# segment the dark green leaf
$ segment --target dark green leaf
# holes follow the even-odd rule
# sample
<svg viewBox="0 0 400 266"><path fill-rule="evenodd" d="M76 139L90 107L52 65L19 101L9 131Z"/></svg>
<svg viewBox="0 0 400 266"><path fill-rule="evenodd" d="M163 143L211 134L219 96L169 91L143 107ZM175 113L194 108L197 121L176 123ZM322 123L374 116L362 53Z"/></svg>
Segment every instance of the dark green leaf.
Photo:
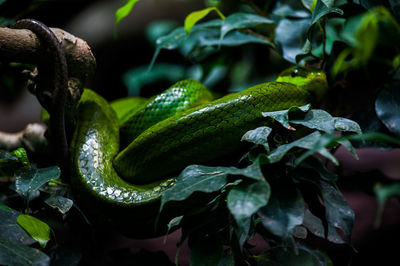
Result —
<svg viewBox="0 0 400 266"><path fill-rule="evenodd" d="M217 65L215 66L214 66L204 79L203 82L203 83L207 88L211 88L213 87L224 78L226 77L228 70L227 66L221 65Z"/></svg>
<svg viewBox="0 0 400 266"><path fill-rule="evenodd" d="M289 125L289 113L294 112L307 112L310 110L311 106L312 105L308 104L300 107L295 106L290 108L286 110L275 111L271 112L262 112L262 115L265 117L270 117L272 118L283 125L284 127L289 129L291 130L294 128Z"/></svg>
<svg viewBox="0 0 400 266"><path fill-rule="evenodd" d="M321 0L317 0L317 1L316 5L312 14L312 20L311 24L313 24L315 23L323 17L327 15L332 13L336 13L342 15L344 14L343 10L340 9L335 7L329 7Z"/></svg>
<svg viewBox="0 0 400 266"><path fill-rule="evenodd" d="M269 152L268 137L272 130L272 128L264 126L265 127L260 127L253 130L251 130L245 133L242 138L241 141L246 141L261 145L263 145L265 148L267 152Z"/></svg>
<svg viewBox="0 0 400 266"><path fill-rule="evenodd" d="M0 202L0 209L12 211L14 209L12 209L5 204L1 201Z"/></svg>
<svg viewBox="0 0 400 266"><path fill-rule="evenodd" d="M182 45L188 38L192 36L192 34L196 32L205 29L209 29L218 28L222 25L222 20L213 20L208 22L196 25L191 30L191 34L187 35L184 28L182 27L177 28L167 35L161 37L156 40L156 48L152 60L150 64L150 68L152 67L161 49L165 49L170 50L176 49Z"/></svg>
<svg viewBox="0 0 400 266"><path fill-rule="evenodd" d="M384 207L387 200L391 197L400 197L400 183L393 183L395 184L385 185L381 185L379 184L374 187L374 191L378 202L378 210L377 212L375 225L378 226L380 225L380 220L383 213Z"/></svg>
<svg viewBox="0 0 400 266"><path fill-rule="evenodd" d="M20 243L25 245L29 245L35 242L35 240L30 237L17 223L17 218L19 215L19 213L13 210L7 210L0 208L0 238L10 241Z"/></svg>
<svg viewBox="0 0 400 266"><path fill-rule="evenodd" d="M354 220L354 213L349 206L343 196L337 188L325 181L320 180L320 189L322 200L323 200L326 212L326 218L329 225L338 229L342 230L347 239L350 244L351 241L351 234L353 226Z"/></svg>
<svg viewBox="0 0 400 266"><path fill-rule="evenodd" d="M229 46L227 47L239 46L250 43L263 44L268 46L272 46L273 44L268 40L255 35L243 33L239 31L234 31L225 35L224 39L220 40L220 39L216 37L214 38L208 38L200 39L200 45L203 46Z"/></svg>
<svg viewBox="0 0 400 266"><path fill-rule="evenodd" d="M146 35L149 41L154 44L159 37L166 35L171 32L175 27L176 29L177 23L174 21L156 21L151 23L150 23L146 30Z"/></svg>
<svg viewBox="0 0 400 266"><path fill-rule="evenodd" d="M185 69L183 65L161 63L159 64L155 64L149 71L148 66L140 66L133 69L127 71L123 76L123 80L125 85L128 89L128 96L139 96L141 88L146 85L162 80L165 80L172 83L185 78Z"/></svg>
<svg viewBox="0 0 400 266"><path fill-rule="evenodd" d="M222 40L226 34L233 30L237 29L250 28L255 27L260 25L271 24L275 23L271 20L264 17L253 14L245 13L234 13L226 18L222 23L220 40L221 39Z"/></svg>
<svg viewBox="0 0 400 266"><path fill-rule="evenodd" d="M262 220L261 221L264 227L271 233L283 239L291 238L294 228L303 223L304 211L305 207L303 198L298 190L290 183L285 182L279 187L273 186L273 190L271 198L267 206L263 207L258 213Z"/></svg>
<svg viewBox="0 0 400 266"><path fill-rule="evenodd" d="M377 98L375 103L375 107L376 113L378 117L384 124L389 130L391 132L399 138L400 138L400 83L398 86L394 86L389 88L386 88L380 92Z"/></svg>
<svg viewBox="0 0 400 266"><path fill-rule="evenodd" d="M17 193L24 197L29 197L30 194L37 192L40 187L50 180L59 178L60 174L60 169L55 166L51 167L39 169L35 168L28 168L30 169L25 168L15 173L15 184Z"/></svg>
<svg viewBox="0 0 400 266"><path fill-rule="evenodd" d="M382 133L378 132L373 132L371 133L364 133L366 134L347 136L346 138L349 140L360 140L364 141L364 140L368 141L377 142L383 142L394 145L395 146L400 146L400 141L394 138Z"/></svg>
<svg viewBox="0 0 400 266"><path fill-rule="evenodd" d="M260 167L258 163L254 163L246 168L240 169L233 167L210 167L197 165L187 166L178 177L174 186L164 192L162 196L160 210L161 211L166 203L170 201L181 201L187 199L192 194L197 191L202 192L209 193L217 191L223 188L226 184L228 175L235 175L244 176L253 179L262 180L263 178Z"/></svg>
<svg viewBox="0 0 400 266"><path fill-rule="evenodd" d="M308 18L304 19L293 20L285 19L281 19L278 24L275 30L275 41L279 50L283 57L285 59L290 62L295 63L295 59L298 54L302 53L302 49L307 40L307 32L311 22L311 19Z"/></svg>
<svg viewBox="0 0 400 266"><path fill-rule="evenodd" d="M305 116L300 120L290 120L290 123L296 124L300 124L309 128L314 129L320 130L330 134L334 133L335 130L342 131L347 131L356 133L361 134L361 129L357 123L349 119L337 117L333 117L327 112L323 110L315 109L307 112Z"/></svg>
<svg viewBox="0 0 400 266"><path fill-rule="evenodd" d="M0 150L0 162L4 161L2 160L9 161L18 161L18 157L15 155L11 153L6 151Z"/></svg>
<svg viewBox="0 0 400 266"><path fill-rule="evenodd" d="M218 265L222 258L224 253L223 246L216 241L216 239L202 238L204 239L198 240L190 245L191 252L190 259L190 265L197 266Z"/></svg>
<svg viewBox="0 0 400 266"><path fill-rule="evenodd" d="M271 193L270 186L266 180L260 180L249 183L243 183L239 185L234 187L228 194L227 199L227 204L228 208L235 219L237 226L238 224L239 231L243 233L247 236L250 228L250 224L252 215L258 211L259 209L267 204Z"/></svg>
<svg viewBox="0 0 400 266"><path fill-rule="evenodd" d="M311 16L310 12L304 9L302 5L299 3L300 1L282 1L278 2L277 2L276 6L272 12L273 15L277 17L286 18L298 18L296 19L308 18Z"/></svg>
<svg viewBox="0 0 400 266"><path fill-rule="evenodd" d="M306 152L301 156L296 159L296 164L298 164L309 156L316 152L329 159L334 163L338 165L338 161L336 159L326 148L331 142L331 139L324 137L320 132L316 131L300 139L290 143L286 144L280 146L269 154L267 158L270 163L275 163L281 160L287 152L296 147L308 150L310 151Z"/></svg>
<svg viewBox="0 0 400 266"><path fill-rule="evenodd" d="M28 215L20 214L17 219L18 224L34 239L39 243L42 248L44 248L49 240L50 240L50 228L47 224L32 216Z"/></svg>
<svg viewBox="0 0 400 266"><path fill-rule="evenodd" d="M303 227L304 226L305 226L309 232L321 238L325 239L325 238L332 243L341 244L345 243L344 241L339 235L332 224L328 224L328 234L326 237L326 232L325 227L321 219L315 216L307 209L306 208L304 215Z"/></svg>
<svg viewBox="0 0 400 266"><path fill-rule="evenodd" d="M0 150L0 169L1 169L8 172L6 173L10 173L11 176L15 168L18 168L22 166L18 158L10 152Z"/></svg>
<svg viewBox="0 0 400 266"><path fill-rule="evenodd" d="M311 156L304 160L301 164L301 166L305 168L312 169L318 172L319 176L326 181L335 183L337 181L338 175L331 172L326 168L324 164L319 157Z"/></svg>
<svg viewBox="0 0 400 266"><path fill-rule="evenodd" d="M19 266L31 265L34 266L46 266L50 264L50 259L47 255L40 251L36 249L32 248L4 239L0 237L0 265Z"/></svg>
<svg viewBox="0 0 400 266"><path fill-rule="evenodd" d="M56 208L63 214L64 214L70 210L73 205L73 201L70 199L57 195L51 195L50 197L45 200L45 203L54 208Z"/></svg>
<svg viewBox="0 0 400 266"><path fill-rule="evenodd" d="M319 253L316 249L312 251L307 249L299 248L297 253L290 249L283 247L275 247L269 249L265 252L257 256L256 257L256 261L258 266L272 266L291 265L295 266L296 265L319 266L323 266L327 265L326 261L321 261L320 258L324 256L320 254L314 254Z"/></svg>
<svg viewBox="0 0 400 266"><path fill-rule="evenodd" d="M171 231L171 229L175 228L179 226L184 216L179 216L174 218L167 224L168 228L167 233Z"/></svg>

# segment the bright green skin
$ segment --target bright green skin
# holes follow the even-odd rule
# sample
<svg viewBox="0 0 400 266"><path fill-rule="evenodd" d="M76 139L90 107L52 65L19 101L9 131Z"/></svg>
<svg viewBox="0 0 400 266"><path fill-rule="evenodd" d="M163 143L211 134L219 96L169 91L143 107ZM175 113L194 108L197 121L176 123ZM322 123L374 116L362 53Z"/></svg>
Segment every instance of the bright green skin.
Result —
<svg viewBox="0 0 400 266"><path fill-rule="evenodd" d="M131 115L129 119L120 126L120 136L121 148L128 146L134 139L149 127L165 119L183 111L202 104L210 102L213 98L213 96L207 88L199 82L195 80L184 80L176 83L164 92L149 100L149 101L145 107Z"/></svg>
<svg viewBox="0 0 400 266"><path fill-rule="evenodd" d="M261 116L261 112L285 109L313 102L316 96L312 94L318 89L326 86L325 75L321 74L310 78L308 71L303 79L296 82L302 86L280 82L272 82L258 85L238 93L228 95L215 101L181 112L150 127L141 134L124 150L119 154L119 144L118 123L115 113L103 98L90 91L86 91L78 108L78 122L72 143L72 167L73 173L72 184L81 206L102 222L111 223L118 229L126 232L127 227L135 237L148 237L154 233L154 220L157 215L161 193L174 184L174 179L162 179L190 164L201 163L227 154L237 148L242 136L246 131L265 124L265 120ZM170 218L174 217L172 209ZM141 183L147 185L132 185ZM164 228L158 228L161 233Z"/></svg>

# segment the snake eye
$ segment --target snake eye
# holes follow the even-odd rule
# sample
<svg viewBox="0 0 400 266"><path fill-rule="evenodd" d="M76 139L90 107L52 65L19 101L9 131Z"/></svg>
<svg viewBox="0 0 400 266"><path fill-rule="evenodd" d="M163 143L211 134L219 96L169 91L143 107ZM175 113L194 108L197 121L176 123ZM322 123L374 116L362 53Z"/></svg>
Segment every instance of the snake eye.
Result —
<svg viewBox="0 0 400 266"><path fill-rule="evenodd" d="M296 77L299 72L300 71L296 68L296 70L295 68L291 74L291 77Z"/></svg>

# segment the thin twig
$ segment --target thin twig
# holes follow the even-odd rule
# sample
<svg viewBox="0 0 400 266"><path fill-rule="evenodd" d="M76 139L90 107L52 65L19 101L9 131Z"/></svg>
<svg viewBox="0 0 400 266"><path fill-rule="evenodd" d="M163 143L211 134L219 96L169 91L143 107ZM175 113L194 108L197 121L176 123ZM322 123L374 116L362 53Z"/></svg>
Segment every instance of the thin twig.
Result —
<svg viewBox="0 0 400 266"><path fill-rule="evenodd" d="M271 39L270 37L269 39L269 37L256 32L250 29L247 28L245 29L238 30L246 34L252 35L259 38L269 42L271 47L275 49L275 45Z"/></svg>
<svg viewBox="0 0 400 266"><path fill-rule="evenodd" d="M255 12L264 17L268 18L268 15L261 9L251 0L245 0L245 3L251 7Z"/></svg>
<svg viewBox="0 0 400 266"><path fill-rule="evenodd" d="M322 46L323 44L322 53L322 60L320 68L322 70L324 70L327 56L326 49L326 35L325 24L325 20L323 17L320 22L318 24L322 32Z"/></svg>

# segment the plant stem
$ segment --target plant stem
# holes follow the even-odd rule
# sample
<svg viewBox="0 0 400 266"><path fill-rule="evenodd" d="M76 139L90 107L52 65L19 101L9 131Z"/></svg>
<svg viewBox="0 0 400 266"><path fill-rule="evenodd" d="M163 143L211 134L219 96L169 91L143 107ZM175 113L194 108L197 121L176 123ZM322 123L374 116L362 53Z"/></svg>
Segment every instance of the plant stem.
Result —
<svg viewBox="0 0 400 266"><path fill-rule="evenodd" d="M251 0L244 0L244 2L252 8L255 12L264 17L268 18L267 14L261 9Z"/></svg>
<svg viewBox="0 0 400 266"><path fill-rule="evenodd" d="M323 70L324 70L327 56L326 49L326 37L325 22L325 18L322 18L320 22L318 24L322 33L322 44L323 46L321 58L322 59L320 69Z"/></svg>

